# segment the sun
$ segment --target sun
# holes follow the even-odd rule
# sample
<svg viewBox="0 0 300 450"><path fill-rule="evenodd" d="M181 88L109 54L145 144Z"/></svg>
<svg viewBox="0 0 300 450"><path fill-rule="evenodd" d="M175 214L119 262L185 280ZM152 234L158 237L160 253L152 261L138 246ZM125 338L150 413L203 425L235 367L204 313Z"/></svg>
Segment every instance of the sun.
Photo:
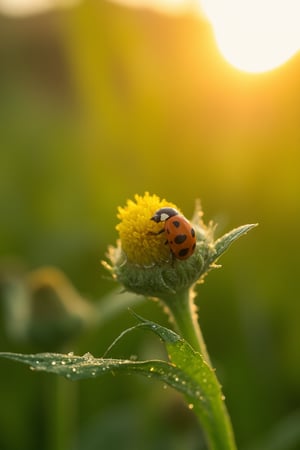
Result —
<svg viewBox="0 0 300 450"><path fill-rule="evenodd" d="M226 0L199 0L205 14L212 25L216 41L220 51L226 60L235 67L246 72L258 73L271 70L283 64L300 50L300 0Z"/></svg>
<svg viewBox="0 0 300 450"><path fill-rule="evenodd" d="M144 7L153 9L166 13L178 13L192 11L197 14L202 12L207 20L211 23L218 48L226 61L236 68L244 72L255 73L265 72L276 68L286 62L300 50L300 0L155 0L110 0L131 7ZM23 15L49 9L56 5L72 5L83 0L0 0L0 10L8 14Z"/></svg>

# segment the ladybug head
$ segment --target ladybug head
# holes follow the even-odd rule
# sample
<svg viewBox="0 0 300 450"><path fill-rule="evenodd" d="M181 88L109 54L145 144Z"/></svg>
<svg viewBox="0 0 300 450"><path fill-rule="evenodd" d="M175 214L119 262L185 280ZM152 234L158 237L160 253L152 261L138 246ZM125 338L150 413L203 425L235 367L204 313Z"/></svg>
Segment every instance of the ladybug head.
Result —
<svg viewBox="0 0 300 450"><path fill-rule="evenodd" d="M163 222L169 219L170 217L175 216L179 214L177 210L173 208L167 207L166 208L162 208L158 210L150 220L152 220L158 223L161 222Z"/></svg>

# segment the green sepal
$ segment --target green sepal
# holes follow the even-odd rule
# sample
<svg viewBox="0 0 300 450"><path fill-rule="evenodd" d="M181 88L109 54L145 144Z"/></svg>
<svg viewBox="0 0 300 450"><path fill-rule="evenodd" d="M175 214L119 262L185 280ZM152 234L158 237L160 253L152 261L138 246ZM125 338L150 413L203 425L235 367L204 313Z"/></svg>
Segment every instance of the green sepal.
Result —
<svg viewBox="0 0 300 450"><path fill-rule="evenodd" d="M259 224L246 224L232 230L224 235L220 238L215 241L214 246L215 254L212 262L216 261L223 253L225 253L232 243L242 236L248 233L251 229L255 228Z"/></svg>

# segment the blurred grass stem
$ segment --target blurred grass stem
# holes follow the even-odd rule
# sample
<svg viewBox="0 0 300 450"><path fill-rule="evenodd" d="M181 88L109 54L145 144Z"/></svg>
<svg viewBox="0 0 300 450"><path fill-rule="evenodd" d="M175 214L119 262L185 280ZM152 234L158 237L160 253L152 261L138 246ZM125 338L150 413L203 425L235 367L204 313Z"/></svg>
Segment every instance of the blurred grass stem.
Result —
<svg viewBox="0 0 300 450"><path fill-rule="evenodd" d="M48 404L47 437L46 450L66 450L71 448L76 434L76 428L78 408L77 395L77 382L71 382L61 377L54 377L46 381L46 387L47 391L46 395L48 399L47 405Z"/></svg>

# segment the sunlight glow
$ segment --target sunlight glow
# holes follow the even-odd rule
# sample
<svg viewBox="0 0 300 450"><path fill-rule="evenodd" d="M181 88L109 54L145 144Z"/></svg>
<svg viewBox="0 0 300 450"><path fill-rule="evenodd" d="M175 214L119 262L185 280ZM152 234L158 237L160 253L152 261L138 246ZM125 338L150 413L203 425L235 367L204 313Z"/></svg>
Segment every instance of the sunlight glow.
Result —
<svg viewBox="0 0 300 450"><path fill-rule="evenodd" d="M46 11L50 10L51 8L60 6L65 7L70 6L76 3L76 0L0 0L0 12L3 12L5 14L15 16L20 16L40 13Z"/></svg>
<svg viewBox="0 0 300 450"><path fill-rule="evenodd" d="M27 15L34 14L45 11L58 6L69 6L81 0L0 0L0 10L6 14L11 15ZM111 1L122 4L129 7L142 8L147 8L168 13L180 13L186 11L190 4L198 0L111 0Z"/></svg>
<svg viewBox="0 0 300 450"><path fill-rule="evenodd" d="M191 0L111 0L117 3L120 3L127 6L139 8L146 8L154 10L161 12L172 13L179 13L187 10L190 5Z"/></svg>
<svg viewBox="0 0 300 450"><path fill-rule="evenodd" d="M203 10L213 27L217 44L225 59L231 64L242 71L251 72L264 72L275 68L284 63L300 50L300 0L226 0L200 0Z"/></svg>
<svg viewBox="0 0 300 450"><path fill-rule="evenodd" d="M110 0L130 7L154 9L163 12L172 13L193 12L197 13L202 11L207 19L212 25L217 45L225 60L241 71L257 73L271 70L283 64L298 52L300 48L300 0L168 0ZM68 6L81 0L0 0L0 11L13 15L25 15L45 11L57 6Z"/></svg>

